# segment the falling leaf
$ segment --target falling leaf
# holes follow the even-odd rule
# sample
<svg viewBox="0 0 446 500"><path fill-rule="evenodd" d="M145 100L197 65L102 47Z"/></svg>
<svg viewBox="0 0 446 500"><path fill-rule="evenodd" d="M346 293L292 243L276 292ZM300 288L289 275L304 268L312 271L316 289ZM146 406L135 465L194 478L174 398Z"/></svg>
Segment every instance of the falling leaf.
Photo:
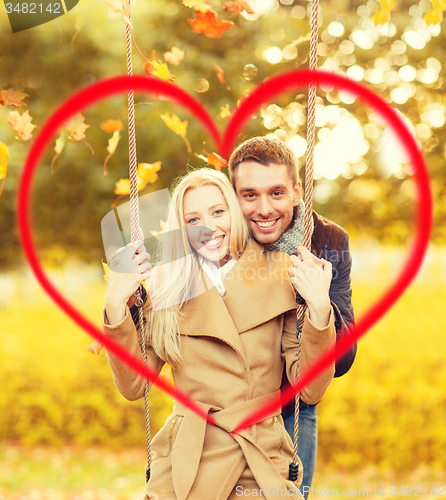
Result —
<svg viewBox="0 0 446 500"><path fill-rule="evenodd" d="M210 166L214 166L216 170L220 171L222 167L227 167L227 161L219 155L218 154L213 152L208 155L207 162L207 166L212 165Z"/></svg>
<svg viewBox="0 0 446 500"><path fill-rule="evenodd" d="M390 21L391 12L396 8L397 4L396 0L380 0L381 5L381 9L374 14L372 20L376 26L381 25L379 24L384 24Z"/></svg>
<svg viewBox="0 0 446 500"><path fill-rule="evenodd" d="M106 132L106 133L110 133L123 130L124 126L121 120L116 120L110 119L103 122L100 124L100 128Z"/></svg>
<svg viewBox="0 0 446 500"><path fill-rule="evenodd" d="M121 137L120 132L119 130L116 130L113 134L111 138L109 139L107 149L108 152L111 156L116 150L116 149Z"/></svg>
<svg viewBox="0 0 446 500"><path fill-rule="evenodd" d="M179 65L182 60L183 60L185 53L185 52L176 47L172 47L171 51L169 52L164 53L164 55L165 61L171 64L175 65Z"/></svg>
<svg viewBox="0 0 446 500"><path fill-rule="evenodd" d="M137 173L138 177L148 184L152 184L159 178L157 173L161 168L162 161L158 161L152 164L146 163L139 163Z"/></svg>
<svg viewBox="0 0 446 500"><path fill-rule="evenodd" d="M178 135L182 136L182 137L186 136L187 132L188 121L187 120L183 122L179 119L177 115L173 114L171 118L170 113L162 114L160 116L164 122L168 127L170 129Z"/></svg>
<svg viewBox="0 0 446 500"><path fill-rule="evenodd" d="M67 133L66 130L62 130L60 136L56 139L55 144L54 150L56 153L51 162L51 174L53 174L54 164L57 158L59 157L63 150L65 146L67 137Z"/></svg>
<svg viewBox="0 0 446 500"><path fill-rule="evenodd" d="M11 105L17 107L26 106L26 104L21 101L26 97L28 97L28 94L22 92L16 91L12 89L6 90L0 90L0 104L4 106L7 105Z"/></svg>
<svg viewBox="0 0 446 500"><path fill-rule="evenodd" d="M204 13L211 10L212 8L211 6L207 4L204 0L182 0L182 3L187 7L191 8L196 11L202 12Z"/></svg>
<svg viewBox="0 0 446 500"><path fill-rule="evenodd" d="M443 13L446 9L446 0L432 0L433 6L433 10L430 11L425 15L424 20L428 26L438 24L442 22L443 18Z"/></svg>
<svg viewBox="0 0 446 500"><path fill-rule="evenodd" d="M167 64L159 62L155 60L151 62L151 63L154 69L152 71L152 75L168 83L174 82L175 78L169 71Z"/></svg>
<svg viewBox="0 0 446 500"><path fill-rule="evenodd" d="M9 153L7 145L0 141L0 180L2 180L2 184L0 188L0 196L1 196L3 189L7 172L7 165L8 161Z"/></svg>
<svg viewBox="0 0 446 500"><path fill-rule="evenodd" d="M85 130L90 127L84 123L85 117L83 117L81 113L77 113L77 114L73 116L64 124L70 135L71 140L79 141L85 139Z"/></svg>
<svg viewBox="0 0 446 500"><path fill-rule="evenodd" d="M122 15L123 17L122 22L132 28L130 20L130 0L113 0L111 3L107 0L102 1L114 12Z"/></svg>
<svg viewBox="0 0 446 500"><path fill-rule="evenodd" d="M186 144L188 152L190 153L192 152L190 144L186 136L187 132L187 128L188 122L187 120L183 122L175 114L170 117L170 113L164 114L166 115L161 114L160 116L166 125L174 132L178 135L182 137Z"/></svg>
<svg viewBox="0 0 446 500"><path fill-rule="evenodd" d="M224 5L223 3L222 9L223 11L232 13L235 15L237 15L242 12L245 12L252 15L255 14L254 12L246 1L234 0L236 1L227 1Z"/></svg>
<svg viewBox="0 0 446 500"><path fill-rule="evenodd" d="M18 136L17 138L22 141L26 141L32 139L32 130L37 126L31 123L32 119L27 109L21 116L18 111L12 111L8 113L8 121Z"/></svg>
<svg viewBox="0 0 446 500"><path fill-rule="evenodd" d="M103 276L105 281L108 281L108 277L109 267L107 263L102 260L102 264L104 271L104 276Z"/></svg>
<svg viewBox="0 0 446 500"><path fill-rule="evenodd" d="M119 181L115 183L115 194L122 195L126 195L130 194L130 180L128 179L120 179ZM140 191L146 187L147 183L142 179L138 176L137 181L137 190Z"/></svg>
<svg viewBox="0 0 446 500"><path fill-rule="evenodd" d="M228 118L232 116L232 114L229 108L229 104L227 104L223 107L220 107L220 111L221 109L219 116L220 119L224 119Z"/></svg>
<svg viewBox="0 0 446 500"><path fill-rule="evenodd" d="M188 21L192 27L193 32L199 33L203 33L206 37L211 38L222 38L223 34L227 29L231 28L235 24L230 21L225 21L217 20L214 11L208 11L204 13L197 11L196 14L196 19L193 20L188 18Z"/></svg>
<svg viewBox="0 0 446 500"><path fill-rule="evenodd" d="M221 83L225 83L225 78L224 73L221 67L214 63L214 67L215 67L217 72L217 76L220 82Z"/></svg>

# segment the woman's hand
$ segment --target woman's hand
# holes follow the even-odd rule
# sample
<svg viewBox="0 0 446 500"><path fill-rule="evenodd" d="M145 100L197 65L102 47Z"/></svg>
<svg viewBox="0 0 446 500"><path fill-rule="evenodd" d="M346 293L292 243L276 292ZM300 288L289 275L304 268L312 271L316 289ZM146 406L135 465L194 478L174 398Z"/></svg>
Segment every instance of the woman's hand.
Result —
<svg viewBox="0 0 446 500"><path fill-rule="evenodd" d="M120 248L110 262L109 277L109 287L105 299L105 306L109 322L111 325L120 323L125 318L126 303L131 307L134 301L133 295L143 281L149 278L151 269L150 256L147 252L144 246L144 238L142 230L140 228L140 240L130 243L124 247Z"/></svg>
<svg viewBox="0 0 446 500"><path fill-rule="evenodd" d="M327 326L329 320L331 308L329 295L329 291L332 277L332 264L324 259L320 259L315 256L304 246L299 247L297 256L291 256L293 267L289 267L290 279L294 287L306 302L309 310L310 319L316 327L321 328Z"/></svg>

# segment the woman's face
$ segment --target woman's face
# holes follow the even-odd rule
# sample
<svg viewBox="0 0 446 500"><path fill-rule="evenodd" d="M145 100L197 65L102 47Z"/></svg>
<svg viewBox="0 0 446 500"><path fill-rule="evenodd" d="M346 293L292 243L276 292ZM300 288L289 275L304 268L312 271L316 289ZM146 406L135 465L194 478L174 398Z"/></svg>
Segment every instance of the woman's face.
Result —
<svg viewBox="0 0 446 500"><path fill-rule="evenodd" d="M222 265L229 260L231 221L229 210L224 197L220 189L214 185L204 186L187 190L184 196L183 201L184 222L189 241L195 250L206 259Z"/></svg>

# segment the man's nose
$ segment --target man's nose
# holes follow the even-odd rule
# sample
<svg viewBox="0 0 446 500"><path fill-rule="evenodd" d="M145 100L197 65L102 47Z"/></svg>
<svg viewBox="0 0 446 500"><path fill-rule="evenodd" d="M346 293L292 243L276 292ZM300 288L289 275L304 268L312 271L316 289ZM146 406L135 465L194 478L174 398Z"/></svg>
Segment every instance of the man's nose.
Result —
<svg viewBox="0 0 446 500"><path fill-rule="evenodd" d="M266 218L273 213L273 207L271 202L268 196L261 196L258 201L257 212L262 217Z"/></svg>

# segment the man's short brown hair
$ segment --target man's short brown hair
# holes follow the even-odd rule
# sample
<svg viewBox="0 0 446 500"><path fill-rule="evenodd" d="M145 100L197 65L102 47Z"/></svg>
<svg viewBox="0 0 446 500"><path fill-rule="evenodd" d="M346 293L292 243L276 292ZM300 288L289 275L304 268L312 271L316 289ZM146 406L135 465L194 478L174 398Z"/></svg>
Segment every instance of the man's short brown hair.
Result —
<svg viewBox="0 0 446 500"><path fill-rule="evenodd" d="M252 138L244 142L235 149L229 159L228 164L230 179L235 189L235 174L239 164L246 161L252 161L267 166L271 163L279 164L283 164L287 167L287 171L292 181L294 187L299 181L295 155L289 146L278 138L267 136L261 136Z"/></svg>

